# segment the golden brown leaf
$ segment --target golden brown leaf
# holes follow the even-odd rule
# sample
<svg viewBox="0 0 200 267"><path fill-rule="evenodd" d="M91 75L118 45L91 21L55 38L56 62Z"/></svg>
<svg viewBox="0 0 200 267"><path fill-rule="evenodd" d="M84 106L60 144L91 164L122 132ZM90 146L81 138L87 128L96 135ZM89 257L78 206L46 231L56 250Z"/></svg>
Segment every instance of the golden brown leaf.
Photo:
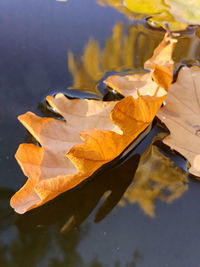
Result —
<svg viewBox="0 0 200 267"><path fill-rule="evenodd" d="M22 144L19 148L16 154L16 158L25 174L28 178L27 183L15 194L11 200L11 206L19 213L23 213L33 208L37 207L54 198L61 193L66 191L74 187L93 174L101 166L119 156L128 145L151 123L167 92L160 85L159 80L157 80L156 91L153 95L144 92L142 86L135 97L130 91L130 95L118 102L104 102L92 100L69 100L62 94L58 94L55 98L48 96L47 99L50 105L60 113L66 121L49 118L41 118L30 112L18 117L21 122L37 140L42 147L38 147L32 144ZM162 43L164 48L166 43L171 47L175 41L166 36ZM150 63L151 69L152 76L154 72L154 60ZM155 58L155 63L159 58L159 53ZM172 48L169 56L171 58Z"/></svg>
<svg viewBox="0 0 200 267"><path fill-rule="evenodd" d="M166 105L160 109L157 115L166 125L170 131L170 136L164 139L164 143L168 145L173 148L185 157L190 162L191 166L189 172L194 175L200 177L200 67L195 66L191 68L185 67L181 68L176 82L171 85L169 93L166 99Z"/></svg>

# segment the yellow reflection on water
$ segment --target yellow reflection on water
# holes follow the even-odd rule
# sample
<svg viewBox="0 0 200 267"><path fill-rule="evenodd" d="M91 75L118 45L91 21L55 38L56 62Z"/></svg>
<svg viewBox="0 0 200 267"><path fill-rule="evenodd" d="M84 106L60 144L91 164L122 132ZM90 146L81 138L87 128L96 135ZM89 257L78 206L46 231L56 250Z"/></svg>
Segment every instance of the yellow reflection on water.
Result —
<svg viewBox="0 0 200 267"><path fill-rule="evenodd" d="M73 78L73 84L68 89L77 89L86 92L100 94L98 87L99 81L104 78L106 73L111 72L124 72L132 73L136 71L143 71L143 66L145 61L152 56L154 50L161 41L164 35L164 31L156 31L148 28L143 24L131 24L125 27L122 22L118 22L112 29L112 35L107 39L103 48L101 50L99 43L91 37L88 42L81 57L77 57L71 52L68 53L68 68ZM200 38L191 31L190 32L186 32L180 36L177 36L178 42L173 57L176 64L176 67L180 65L181 61L196 60L200 57Z"/></svg>
<svg viewBox="0 0 200 267"><path fill-rule="evenodd" d="M141 25L135 28L135 25L128 27L127 32L124 31L124 26L122 22L118 22L112 29L112 34L106 41L104 48L100 49L99 43L91 38L85 48L82 56L78 58L71 52L68 53L68 68L71 73L73 77L73 84L69 89L79 89L86 92L99 93L98 88L98 83L101 78L108 72L116 71L121 72L127 70L131 71L139 68L143 68L144 61L150 57L154 49L161 40L163 35L159 36L156 38L150 38L146 35L142 34L140 28L145 28ZM148 41L148 50L146 45Z"/></svg>
<svg viewBox="0 0 200 267"><path fill-rule="evenodd" d="M123 206L126 202L133 203L138 203L141 209L149 216L154 217L155 215L155 204L156 200L160 200L170 204L174 200L182 196L184 192L188 190L188 184L187 173L182 169L178 167L174 167L174 163L167 157L160 152L158 146L153 145L148 148L148 150L142 155L139 166L137 170L133 181L125 193L123 199L119 204Z"/></svg>

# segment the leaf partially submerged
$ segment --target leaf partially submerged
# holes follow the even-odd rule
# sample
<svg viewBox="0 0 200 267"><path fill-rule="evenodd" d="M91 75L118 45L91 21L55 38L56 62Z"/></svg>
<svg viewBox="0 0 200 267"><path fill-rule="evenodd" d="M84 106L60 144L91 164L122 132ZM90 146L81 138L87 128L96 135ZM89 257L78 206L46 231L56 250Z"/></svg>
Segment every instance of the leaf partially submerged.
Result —
<svg viewBox="0 0 200 267"><path fill-rule="evenodd" d="M164 139L164 143L168 145L173 148L186 158L190 162L191 166L189 172L194 175L200 177L200 67L195 66L190 68L186 67L181 68L179 72L178 77L176 83L172 84L169 91L168 95L165 100L166 104L164 107L160 109L157 115L166 125L170 131L170 136Z"/></svg>
<svg viewBox="0 0 200 267"><path fill-rule="evenodd" d="M161 105L166 95L168 89L163 81L163 77L164 73L172 75L172 68L173 64L171 57L176 40L172 39L166 35L163 41L154 54L153 58L147 62L148 69L150 69L149 77L154 77L155 81L150 82L149 87L154 89L135 88L133 82L133 88L127 97L118 102L104 102L92 100L69 100L62 94L58 94L55 98L48 96L46 101L62 115L67 122L50 118L41 118L30 112L20 116L19 119L22 123L36 139L40 143L41 147L36 146L33 144L22 144L19 148L16 154L16 158L28 179L25 185L15 194L11 200L11 206L19 213L23 213L30 209L35 208L54 198L61 193L66 191L74 187L93 174L99 168L106 163L111 161L121 154L128 145L150 124Z"/></svg>

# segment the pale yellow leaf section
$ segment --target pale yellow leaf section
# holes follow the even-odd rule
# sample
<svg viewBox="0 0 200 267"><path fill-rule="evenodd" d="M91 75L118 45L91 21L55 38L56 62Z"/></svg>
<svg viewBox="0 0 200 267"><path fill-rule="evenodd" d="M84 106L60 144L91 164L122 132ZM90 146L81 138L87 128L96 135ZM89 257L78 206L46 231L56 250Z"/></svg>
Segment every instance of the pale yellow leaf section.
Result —
<svg viewBox="0 0 200 267"><path fill-rule="evenodd" d="M80 99L72 100L68 99L62 94L57 94L54 98L49 96L46 98L50 105L62 115L65 121L51 118L41 118L30 112L18 117L21 122L37 140L42 147L38 147L32 144L24 144L20 146L16 154L16 158L25 174L28 178L27 183L11 198L11 206L19 213L23 213L30 209L38 207L62 193L74 187L93 174L99 168L106 163L111 161L121 154L124 150L152 121L161 105L164 98L167 92L158 97L157 92L165 90L157 83L156 85L157 89L153 95L146 94L140 95L140 90L135 99L130 91L130 95L118 102L106 102L91 100L84 100ZM153 76L155 66L157 71L157 63L159 55L162 55L162 51L155 56L155 64L153 60L150 63L151 73ZM171 45L172 40L165 36L164 43ZM170 50L170 57L173 50ZM162 48L166 49L165 44ZM152 83L148 85L151 87Z"/></svg>
<svg viewBox="0 0 200 267"><path fill-rule="evenodd" d="M166 98L166 105L160 109L157 115L166 125L170 131L170 135L164 139L164 143L168 145L173 148L185 157L190 162L191 166L189 172L194 175L200 177L200 67L195 66L191 68L183 67L180 71L176 83L172 84L168 95Z"/></svg>

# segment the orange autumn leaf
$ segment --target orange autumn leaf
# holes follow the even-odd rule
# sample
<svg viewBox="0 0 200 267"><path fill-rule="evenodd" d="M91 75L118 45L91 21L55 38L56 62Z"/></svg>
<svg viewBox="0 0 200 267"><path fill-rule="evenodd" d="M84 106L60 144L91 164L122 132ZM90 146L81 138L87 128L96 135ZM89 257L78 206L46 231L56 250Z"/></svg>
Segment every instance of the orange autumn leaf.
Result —
<svg viewBox="0 0 200 267"><path fill-rule="evenodd" d="M41 147L31 144L24 144L20 145L16 154L16 158L28 180L24 186L11 198L11 206L19 213L23 213L31 209L38 207L62 193L74 187L93 174L99 168L106 163L111 161L121 154L125 149L152 121L161 105L166 93L165 89L161 87L162 81L158 80L149 82L149 89L144 90L142 86L140 88L132 90L127 97L118 102L105 102L93 100L79 99L71 100L67 98L62 94L58 94L54 97L48 96L47 99L48 103L62 115L65 121L51 118L42 118L30 112L18 117L20 121L36 139L40 143ZM152 60L148 61L150 70L149 77L153 76L155 71L159 73L158 61L162 63L160 71L162 72L166 65L169 72L172 68L173 64L171 57L176 40L171 38L166 35L159 47L159 52L154 55ZM167 56L161 52L167 48ZM148 81L144 80L147 89ZM126 92L121 88L122 93ZM137 83L137 78L133 85Z"/></svg>
<svg viewBox="0 0 200 267"><path fill-rule="evenodd" d="M170 135L164 139L164 143L175 149L189 161L191 165L189 172L195 176L200 177L200 84L200 67L195 66L190 68L188 67L183 67L179 72L177 80L174 84L171 85L169 93L165 101L166 103L164 107L160 109L157 115L166 125L170 131Z"/></svg>

